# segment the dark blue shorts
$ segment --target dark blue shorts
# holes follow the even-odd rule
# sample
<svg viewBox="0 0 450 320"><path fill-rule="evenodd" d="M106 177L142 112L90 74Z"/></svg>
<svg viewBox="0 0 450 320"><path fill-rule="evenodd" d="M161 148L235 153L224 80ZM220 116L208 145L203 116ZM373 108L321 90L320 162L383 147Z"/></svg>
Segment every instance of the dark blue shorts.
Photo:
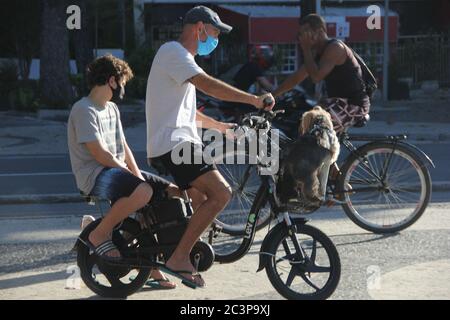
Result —
<svg viewBox="0 0 450 320"><path fill-rule="evenodd" d="M132 174L122 169L116 168L106 168L97 176L95 185L89 195L98 197L109 200L113 203L122 198L131 196L131 195L140 184L144 183L143 181ZM152 200L158 195L162 195L170 184L170 182L153 174L144 171L140 171L148 184L152 187L154 196Z"/></svg>

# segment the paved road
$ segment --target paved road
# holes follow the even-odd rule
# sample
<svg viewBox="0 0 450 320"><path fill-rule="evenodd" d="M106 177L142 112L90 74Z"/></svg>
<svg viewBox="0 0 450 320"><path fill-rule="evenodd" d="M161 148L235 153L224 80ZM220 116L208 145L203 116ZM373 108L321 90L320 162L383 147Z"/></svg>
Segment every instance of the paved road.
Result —
<svg viewBox="0 0 450 320"><path fill-rule="evenodd" d="M329 235L337 247L342 261L342 276L339 286L331 299L398 299L403 298L420 299L450 299L449 275L450 259L450 217L448 213L450 206L450 195L446 193L434 193L433 203L424 215L415 225L401 233L389 236L374 235L359 228L346 218L340 209L323 210L311 216L311 224L316 226ZM99 299L83 285L77 290L66 290L67 280L71 275L69 268L75 265L76 257L70 250L78 234L81 214L95 213L94 209L83 204L52 205L0 206L0 299ZM282 298L269 283L265 272L255 273L258 262L257 252L262 239L267 231L262 231L257 234L256 243L251 252L238 262L227 265L216 265L204 275L209 287L204 290L191 290L182 286L172 291L155 291L148 288L130 297L130 299L250 299L261 300ZM378 286L368 289L368 280L371 284L375 272Z"/></svg>
<svg viewBox="0 0 450 320"><path fill-rule="evenodd" d="M0 195L43 194L59 194L76 193L77 189L75 183L74 178L71 172L69 156L66 154L49 154L47 155L40 155L0 156ZM446 144L421 144L418 146L433 158L437 168L430 171L434 182L450 182L450 170L448 170L448 160L450 157L450 143ZM136 152L136 158L141 169L151 171L146 162L146 152Z"/></svg>

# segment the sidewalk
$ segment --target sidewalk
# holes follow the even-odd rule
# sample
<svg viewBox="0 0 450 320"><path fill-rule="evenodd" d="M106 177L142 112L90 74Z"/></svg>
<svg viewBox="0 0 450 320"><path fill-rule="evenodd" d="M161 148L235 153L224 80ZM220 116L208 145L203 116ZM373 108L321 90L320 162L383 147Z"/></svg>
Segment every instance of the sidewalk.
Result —
<svg viewBox="0 0 450 320"><path fill-rule="evenodd" d="M13 115L0 111L0 121L3 125L0 129L0 156L9 155L67 154L67 126L65 122L39 119L28 116ZM438 142L450 141L450 121L445 121L444 115L450 119L450 100L447 107L439 112L436 111L426 119L421 115L414 116L417 110L412 110L406 106L385 107L374 105L371 114L371 121L363 128L354 128L349 132L357 134L408 134L408 140L413 143L425 141ZM125 107L121 108L122 118L127 119L124 124L125 134L132 150L136 152L146 150L146 129L144 109L138 110L128 110ZM424 107L421 112L429 112ZM128 113L133 115L127 118Z"/></svg>

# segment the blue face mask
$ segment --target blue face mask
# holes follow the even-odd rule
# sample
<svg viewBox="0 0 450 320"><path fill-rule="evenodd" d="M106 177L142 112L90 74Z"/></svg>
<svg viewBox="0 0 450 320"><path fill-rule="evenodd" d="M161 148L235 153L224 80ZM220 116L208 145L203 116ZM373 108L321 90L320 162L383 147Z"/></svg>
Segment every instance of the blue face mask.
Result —
<svg viewBox="0 0 450 320"><path fill-rule="evenodd" d="M209 55L211 53L215 50L218 45L219 41L219 40L213 37L208 35L205 27L205 33L207 34L207 38L205 42L203 42L200 40L198 40L198 55L203 56Z"/></svg>

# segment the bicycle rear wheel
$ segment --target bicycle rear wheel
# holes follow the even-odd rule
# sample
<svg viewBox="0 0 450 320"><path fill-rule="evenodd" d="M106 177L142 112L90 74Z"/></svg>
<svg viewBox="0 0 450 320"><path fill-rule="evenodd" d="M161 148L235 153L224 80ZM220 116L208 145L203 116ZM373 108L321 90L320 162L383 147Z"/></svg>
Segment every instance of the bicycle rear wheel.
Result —
<svg viewBox="0 0 450 320"><path fill-rule="evenodd" d="M381 142L367 145L358 150L359 156L351 155L342 168L342 174L339 184L339 190L345 190L343 208L348 217L361 228L376 233L391 233L400 231L410 226L418 220L424 212L429 203L431 194L431 177L426 167L418 156L408 148L402 145L395 145Z"/></svg>
<svg viewBox="0 0 450 320"><path fill-rule="evenodd" d="M141 289L150 276L151 269L143 267L138 269L133 267L121 266L112 266L105 263L93 252L85 244L80 244L77 249L77 264L80 269L81 278L88 288L100 296L110 298L126 298ZM139 236L141 229L139 223L131 218L126 218L113 232L113 241L120 252L147 245L149 240L143 236ZM88 235L100 224L101 219L98 219L85 228Z"/></svg>

